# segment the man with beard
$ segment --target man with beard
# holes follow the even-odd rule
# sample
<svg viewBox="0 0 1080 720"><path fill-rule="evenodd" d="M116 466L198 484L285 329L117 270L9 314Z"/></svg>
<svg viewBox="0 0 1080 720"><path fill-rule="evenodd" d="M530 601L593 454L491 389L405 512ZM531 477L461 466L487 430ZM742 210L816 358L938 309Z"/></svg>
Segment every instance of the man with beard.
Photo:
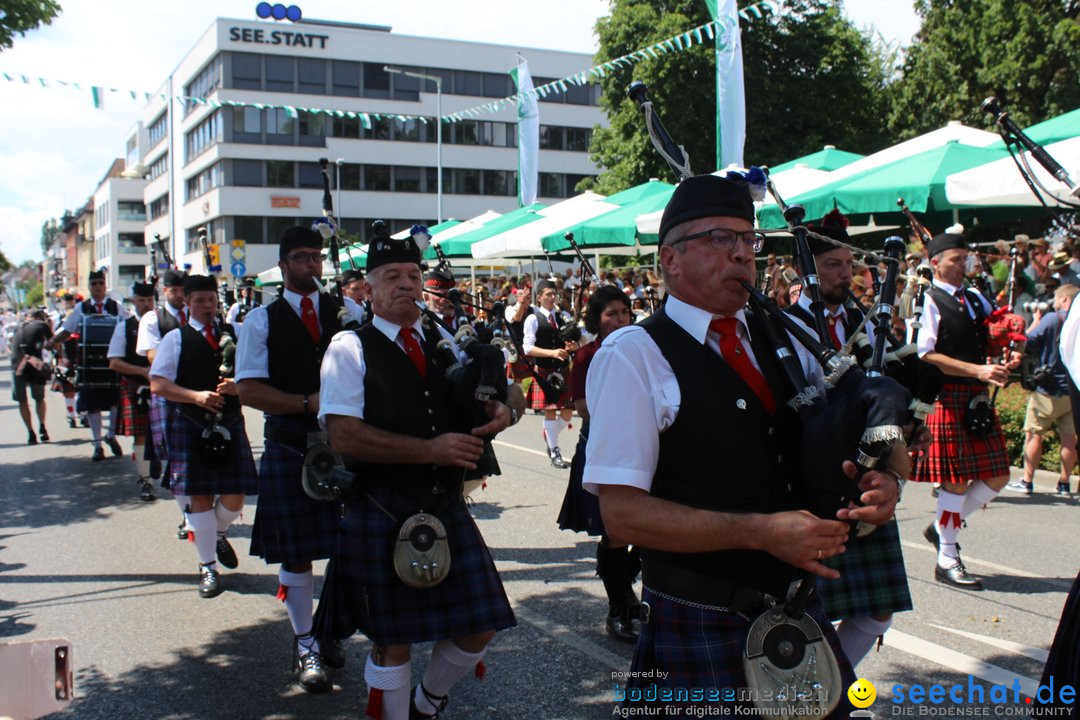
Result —
<svg viewBox="0 0 1080 720"><path fill-rule="evenodd" d="M102 411L109 411L109 425L105 440L116 457L124 454L115 436L119 395L115 386L108 386L104 373L108 372L115 380L115 374L106 369L96 369L95 386L90 388L84 381L80 382L77 404L77 411L86 413L91 432L94 449L92 460L96 462L104 459L102 444ZM111 315L120 320L126 319L128 313L124 307L108 296L104 271L90 271L88 279L91 298L75 306L74 311L64 320L63 329L51 340L55 349L59 347L72 335L83 330L82 317L92 315ZM80 337L80 349L91 338Z"/></svg>
<svg viewBox="0 0 1080 720"><path fill-rule="evenodd" d="M341 284L343 294L351 299L367 311L369 303L365 289L364 274L357 270L348 270L342 273Z"/></svg>
<svg viewBox="0 0 1080 720"><path fill-rule="evenodd" d="M148 283L135 282L133 286L131 299L136 312L116 327L108 349L109 367L120 375L120 387L121 409L118 434L133 436L133 454L141 487L140 498L147 503L155 500L153 486L150 481L150 463L145 454L145 444L149 429L149 360L136 352L138 327L142 316L152 311L154 304L154 286Z"/></svg>
<svg viewBox="0 0 1080 720"><path fill-rule="evenodd" d="M247 317L237 350L236 379L241 402L264 412L265 449L261 459L259 477L259 497L252 531L251 554L263 558L267 563L280 564L278 597L284 602L293 630L293 644L301 688L311 692L326 692L332 687L324 665L337 670L344 666L344 654L337 642L319 641L311 634L314 584L312 561L331 557L340 513L340 504L311 499L302 488L303 464L312 439L320 434L318 420L321 359L331 339L342 328L336 299L319 291L314 279L320 275L325 257L319 232L299 226L287 229L279 240L279 263L284 285L282 294L269 305L253 309ZM347 301L352 313L360 312L357 304Z"/></svg>
<svg viewBox="0 0 1080 720"><path fill-rule="evenodd" d="M457 329L455 313L453 305L446 296L447 292L455 287L455 281L452 273L440 266L429 271L425 276L423 299L428 309L435 313L452 332Z"/></svg>

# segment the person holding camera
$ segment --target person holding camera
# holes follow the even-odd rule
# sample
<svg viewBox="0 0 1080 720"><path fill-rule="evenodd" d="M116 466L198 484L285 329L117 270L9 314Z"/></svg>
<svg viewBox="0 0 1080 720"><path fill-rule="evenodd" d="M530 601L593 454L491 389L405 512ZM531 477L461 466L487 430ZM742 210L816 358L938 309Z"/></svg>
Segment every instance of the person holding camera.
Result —
<svg viewBox="0 0 1080 720"><path fill-rule="evenodd" d="M1069 377L1059 350L1059 338L1062 326L1075 297L1080 291L1076 285L1063 285L1054 292L1053 311L1045 315L1036 309L1034 328L1028 331L1027 352L1033 355L1036 360L1030 383L1034 386L1028 400L1025 421L1024 478L1013 482L1006 486L1008 490L1028 495L1033 493L1034 470L1039 466L1042 454L1042 437L1056 426L1061 444L1061 472L1056 490L1057 495L1068 496L1070 492L1070 475L1076 463L1076 434L1069 396Z"/></svg>

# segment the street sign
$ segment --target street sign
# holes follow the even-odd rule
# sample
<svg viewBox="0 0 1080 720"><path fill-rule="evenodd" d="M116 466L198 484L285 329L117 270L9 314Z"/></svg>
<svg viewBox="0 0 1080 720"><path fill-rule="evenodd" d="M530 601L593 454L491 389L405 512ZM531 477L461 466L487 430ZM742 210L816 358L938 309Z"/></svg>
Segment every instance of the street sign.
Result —
<svg viewBox="0 0 1080 720"><path fill-rule="evenodd" d="M231 241L232 248L231 249L231 257L234 262L243 262L246 258L246 241L239 239L235 239Z"/></svg>
<svg viewBox="0 0 1080 720"><path fill-rule="evenodd" d="M211 267L220 265L220 246L217 244L210 244L206 247L208 248L209 264ZM207 269L208 273L210 271L208 267Z"/></svg>
<svg viewBox="0 0 1080 720"><path fill-rule="evenodd" d="M231 264L231 273L234 277L238 278L243 277L246 273L246 264L241 261L237 261Z"/></svg>

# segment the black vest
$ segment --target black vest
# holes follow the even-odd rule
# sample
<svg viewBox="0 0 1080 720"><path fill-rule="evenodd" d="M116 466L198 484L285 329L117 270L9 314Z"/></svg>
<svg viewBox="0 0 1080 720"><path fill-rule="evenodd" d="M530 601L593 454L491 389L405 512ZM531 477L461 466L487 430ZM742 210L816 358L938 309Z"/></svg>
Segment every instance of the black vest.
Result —
<svg viewBox="0 0 1080 720"><path fill-rule="evenodd" d="M159 333L159 338L162 338L168 332L181 326L178 319L163 307L156 309Z"/></svg>
<svg viewBox="0 0 1080 720"><path fill-rule="evenodd" d="M221 379L220 365L222 361L221 351L212 348L203 334L188 324L180 328L181 338L181 349L175 382L184 388L200 391L215 391ZM223 415L227 422L240 414L240 399L234 395L226 395ZM235 339L235 335L231 327L226 325L221 330L221 336L230 335Z"/></svg>
<svg viewBox="0 0 1080 720"><path fill-rule="evenodd" d="M816 337L816 323L813 314L802 306L796 303L784 309L785 312L801 320ZM861 317L857 315L857 310L844 305L844 315L842 320L845 331L845 338L849 339L861 321Z"/></svg>
<svg viewBox="0 0 1080 720"><path fill-rule="evenodd" d="M445 377L446 367L435 346L442 336L425 320L423 346L427 361L426 379L422 379L409 358L395 342L389 339L369 322L354 331L361 340L366 371L364 379L364 422L383 431L427 439L458 428L452 428L452 389ZM460 497L464 469L439 466L412 464L377 464L352 461L348 464L364 481L380 483L418 498L424 497L438 483L446 491L447 499Z"/></svg>
<svg viewBox="0 0 1080 720"><path fill-rule="evenodd" d="M132 315L125 320L125 354L124 359L128 364L139 367L149 367L150 363L147 357L141 356L136 353L137 338L139 323L139 318ZM148 384L149 381L140 376L129 375L125 376L129 382L140 384Z"/></svg>
<svg viewBox="0 0 1080 720"><path fill-rule="evenodd" d="M313 343L307 329L296 312L283 297L279 297L268 305L266 309L269 330L267 338L269 377L268 381L271 386L286 393L307 395L317 393L320 387L320 369L322 358L332 338L341 328L336 300L326 293L319 295L319 317L321 336L318 344Z"/></svg>
<svg viewBox="0 0 1080 720"><path fill-rule="evenodd" d="M773 513L799 507L794 483L798 481L795 443L799 432L798 419L784 402L791 396L762 325L748 312L752 349L780 409L771 417L752 390L719 355L690 336L661 310L641 323L672 367L680 388L681 402L675 422L660 435L660 454L651 489L651 495L692 507L736 513ZM747 550L729 550L706 553L679 553L642 548L643 565L665 564L783 597L796 570L767 552Z"/></svg>
<svg viewBox="0 0 1080 720"><path fill-rule="evenodd" d="M531 310L537 320L537 326L535 342L536 347L552 350L561 348L565 345L560 341L558 329L552 327L548 318L537 307ZM562 368L566 363L555 358L539 357L534 359L538 367L549 370L556 370ZM561 329L563 322L557 310L553 309L550 314L555 320L557 326Z"/></svg>
<svg viewBox="0 0 1080 720"><path fill-rule="evenodd" d="M111 298L106 298L103 304L104 314L114 315L115 316L119 314L118 304ZM82 302L82 313L85 315L97 314L96 304L91 298Z"/></svg>
<svg viewBox="0 0 1080 720"><path fill-rule="evenodd" d="M987 351L988 333L984 322L986 315L979 296L971 290L964 289L965 301L975 311L975 319L970 316L968 311L954 296L937 286L932 286L929 291L939 312L940 318L934 351L956 359L979 365L985 364ZM965 378L948 377L948 382L966 382Z"/></svg>

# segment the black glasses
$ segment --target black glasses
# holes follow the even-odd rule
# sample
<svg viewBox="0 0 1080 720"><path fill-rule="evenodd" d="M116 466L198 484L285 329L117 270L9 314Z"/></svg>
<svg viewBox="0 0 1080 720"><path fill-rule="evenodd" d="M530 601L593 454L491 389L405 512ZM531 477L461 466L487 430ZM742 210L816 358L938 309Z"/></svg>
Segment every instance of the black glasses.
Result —
<svg viewBox="0 0 1080 720"><path fill-rule="evenodd" d="M301 263L310 262L317 262L321 263L325 261L327 257L327 255L323 253L313 253L299 252L297 253L293 253L287 256L288 260Z"/></svg>
<svg viewBox="0 0 1080 720"><path fill-rule="evenodd" d="M751 247L754 253L759 252L763 246L765 234L755 231L745 231L741 232L723 228L714 228L708 230L688 235L671 242L671 245L704 237L708 237L712 247L723 252L729 251L734 248L736 241L741 240Z"/></svg>

